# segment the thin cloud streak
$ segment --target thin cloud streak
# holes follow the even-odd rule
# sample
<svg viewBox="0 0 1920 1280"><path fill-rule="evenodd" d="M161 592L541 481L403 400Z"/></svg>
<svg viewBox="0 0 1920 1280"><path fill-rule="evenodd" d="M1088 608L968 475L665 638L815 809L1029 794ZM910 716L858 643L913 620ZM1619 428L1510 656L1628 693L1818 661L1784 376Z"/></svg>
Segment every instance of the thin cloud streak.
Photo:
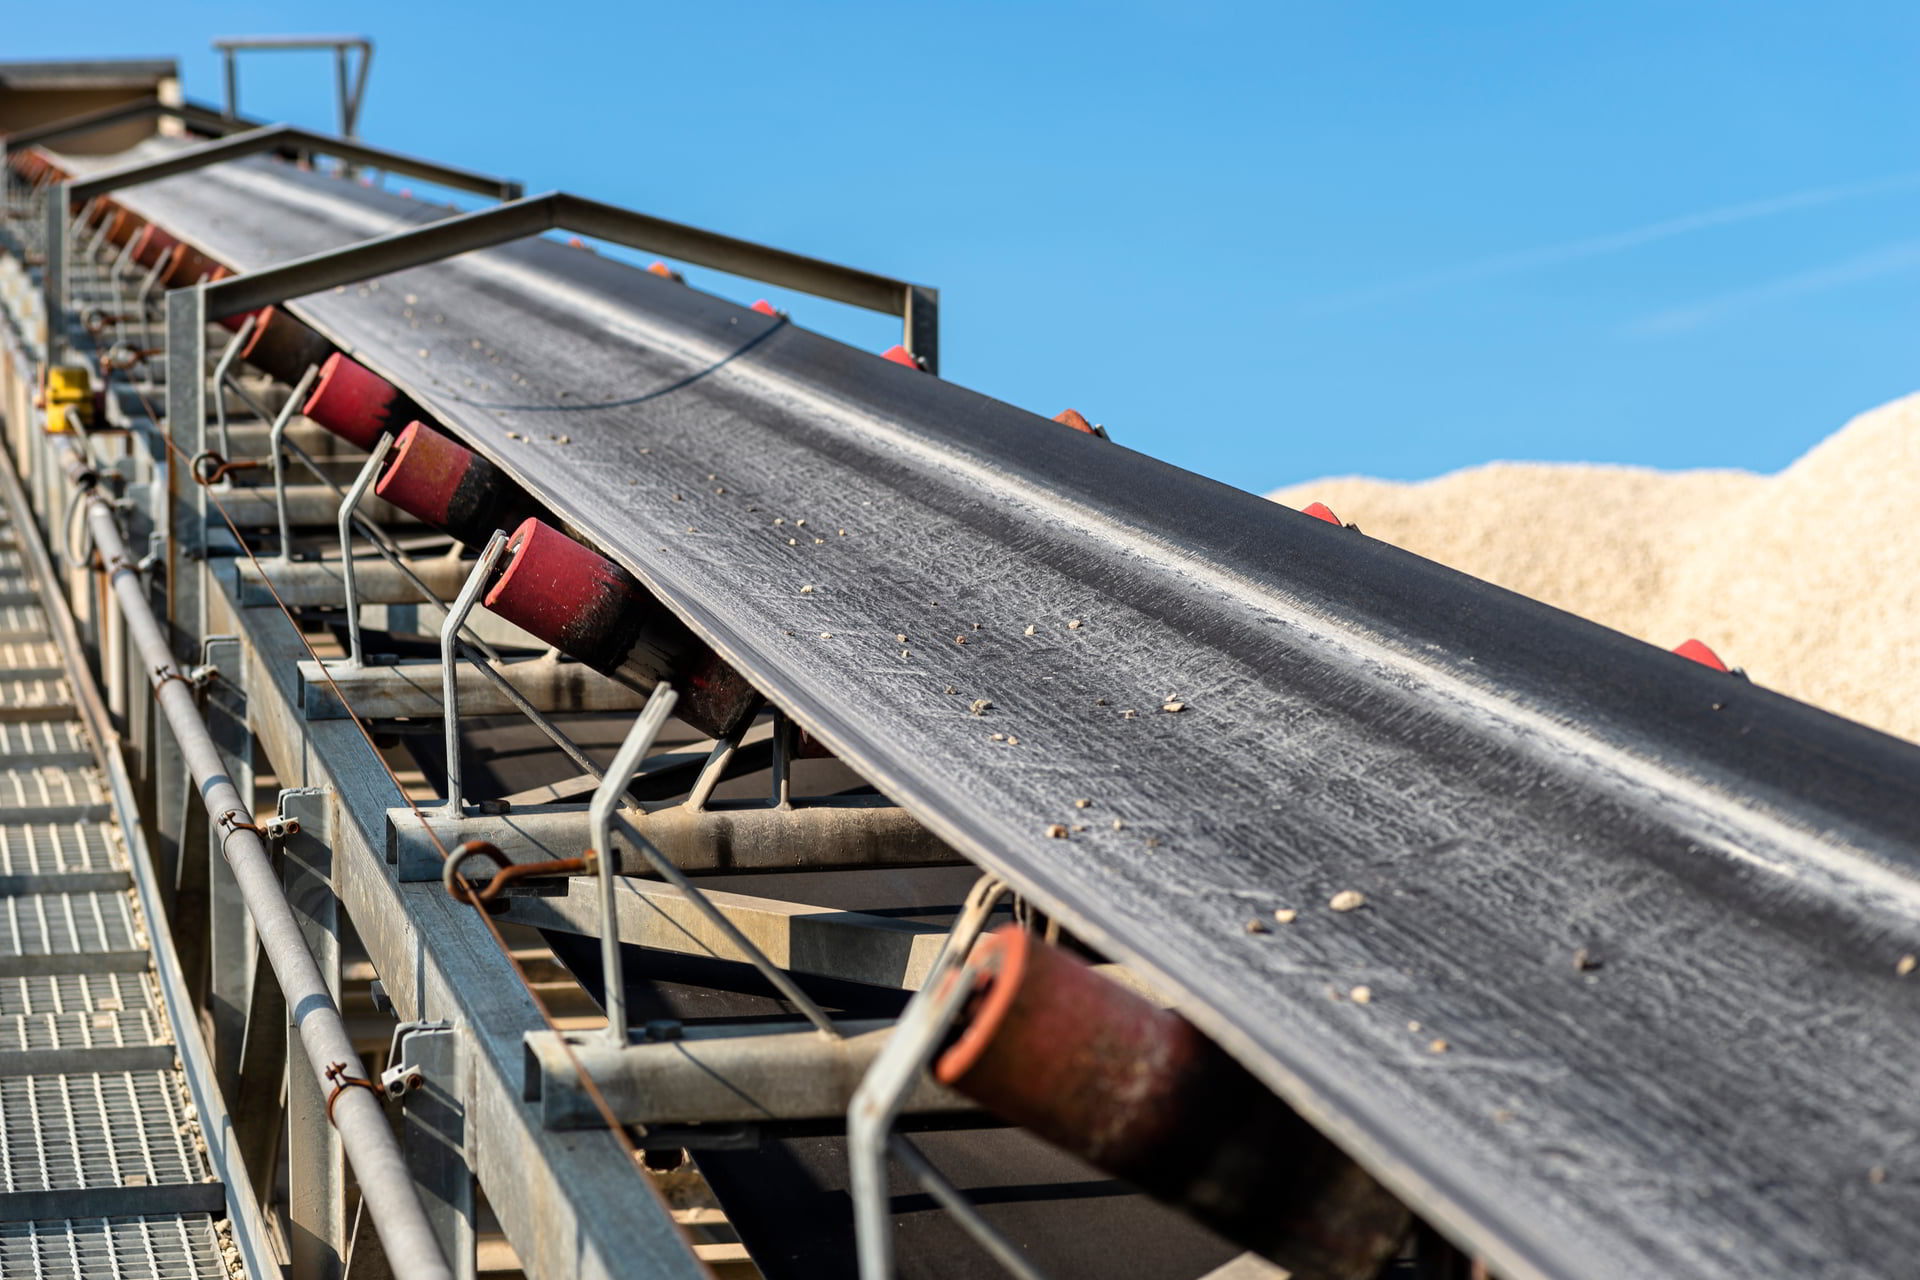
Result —
<svg viewBox="0 0 1920 1280"><path fill-rule="evenodd" d="M1644 317L1626 328L1628 336L1651 337L1668 336L1696 330L1763 305L1824 292L1920 269L1920 240L1897 242L1823 267L1795 273L1678 308L1672 308Z"/></svg>
<svg viewBox="0 0 1920 1280"><path fill-rule="evenodd" d="M1450 286L1622 252L1674 237L1802 210L1920 186L1920 172L1908 172L1857 184L1816 188L1685 215L1623 231L1503 254L1329 298L1309 308L1319 314L1345 312Z"/></svg>

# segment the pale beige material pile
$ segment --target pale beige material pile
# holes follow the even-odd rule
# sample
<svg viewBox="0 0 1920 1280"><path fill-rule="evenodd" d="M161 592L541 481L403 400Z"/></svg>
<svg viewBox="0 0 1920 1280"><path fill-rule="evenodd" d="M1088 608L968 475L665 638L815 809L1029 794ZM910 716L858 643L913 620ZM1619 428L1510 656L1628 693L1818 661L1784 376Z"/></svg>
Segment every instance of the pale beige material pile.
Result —
<svg viewBox="0 0 1920 1280"><path fill-rule="evenodd" d="M1668 648L1696 636L1763 685L1888 732L1920 742L1920 394L1861 415L1776 476L1717 470L1671 473L1615 466L1497 463L1410 485L1349 476L1287 487L1270 496L1295 508L1319 500L1367 534Z"/></svg>

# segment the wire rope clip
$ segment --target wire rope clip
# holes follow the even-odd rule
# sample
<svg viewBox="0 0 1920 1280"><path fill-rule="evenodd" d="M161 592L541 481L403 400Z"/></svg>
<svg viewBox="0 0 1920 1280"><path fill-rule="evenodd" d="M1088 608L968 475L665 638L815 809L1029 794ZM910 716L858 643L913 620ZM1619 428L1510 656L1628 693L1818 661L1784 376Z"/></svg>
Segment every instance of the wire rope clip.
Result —
<svg viewBox="0 0 1920 1280"><path fill-rule="evenodd" d="M348 1088L357 1087L365 1088L379 1098L380 1090L369 1079L347 1075L348 1065L343 1062L334 1062L328 1066L324 1074L326 1079L334 1085L327 1098L327 1115L330 1124L335 1124L334 1115L334 1107L340 1094Z"/></svg>

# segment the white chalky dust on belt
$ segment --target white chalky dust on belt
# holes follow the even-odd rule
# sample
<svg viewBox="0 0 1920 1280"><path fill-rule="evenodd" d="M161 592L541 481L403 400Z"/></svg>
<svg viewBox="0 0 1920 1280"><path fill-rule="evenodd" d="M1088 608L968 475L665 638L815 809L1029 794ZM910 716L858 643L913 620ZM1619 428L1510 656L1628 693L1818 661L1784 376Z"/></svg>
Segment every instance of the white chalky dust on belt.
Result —
<svg viewBox="0 0 1920 1280"><path fill-rule="evenodd" d="M1756 683L1887 732L1920 741L1920 416L1920 394L1861 415L1776 476L1730 471L1663 472L1618 466L1500 462L1410 484L1347 476L1290 486L1270 496L1296 509L1318 500L1366 534L1667 648L1697 636L1731 666L1744 667Z"/></svg>

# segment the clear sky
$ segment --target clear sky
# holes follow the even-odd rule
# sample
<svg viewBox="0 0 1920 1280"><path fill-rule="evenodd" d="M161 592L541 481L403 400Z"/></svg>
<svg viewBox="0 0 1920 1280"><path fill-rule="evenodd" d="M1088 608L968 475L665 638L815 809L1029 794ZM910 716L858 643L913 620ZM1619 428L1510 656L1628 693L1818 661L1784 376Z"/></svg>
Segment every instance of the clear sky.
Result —
<svg viewBox="0 0 1920 1280"><path fill-rule="evenodd" d="M942 289L943 374L1046 415L1074 405L1129 445L1255 491L1332 472L1421 477L1501 457L1778 469L1856 412L1920 386L1920 11L1898 3L1076 4L574 3L241 3L12 0L0 33L0 58L169 53L180 58L190 96L218 100L214 35L362 31L378 42L361 132L371 141L926 282ZM331 68L324 55L275 54L243 63L242 109L311 125L331 122ZM876 350L894 339L890 322L774 293L799 321Z"/></svg>

